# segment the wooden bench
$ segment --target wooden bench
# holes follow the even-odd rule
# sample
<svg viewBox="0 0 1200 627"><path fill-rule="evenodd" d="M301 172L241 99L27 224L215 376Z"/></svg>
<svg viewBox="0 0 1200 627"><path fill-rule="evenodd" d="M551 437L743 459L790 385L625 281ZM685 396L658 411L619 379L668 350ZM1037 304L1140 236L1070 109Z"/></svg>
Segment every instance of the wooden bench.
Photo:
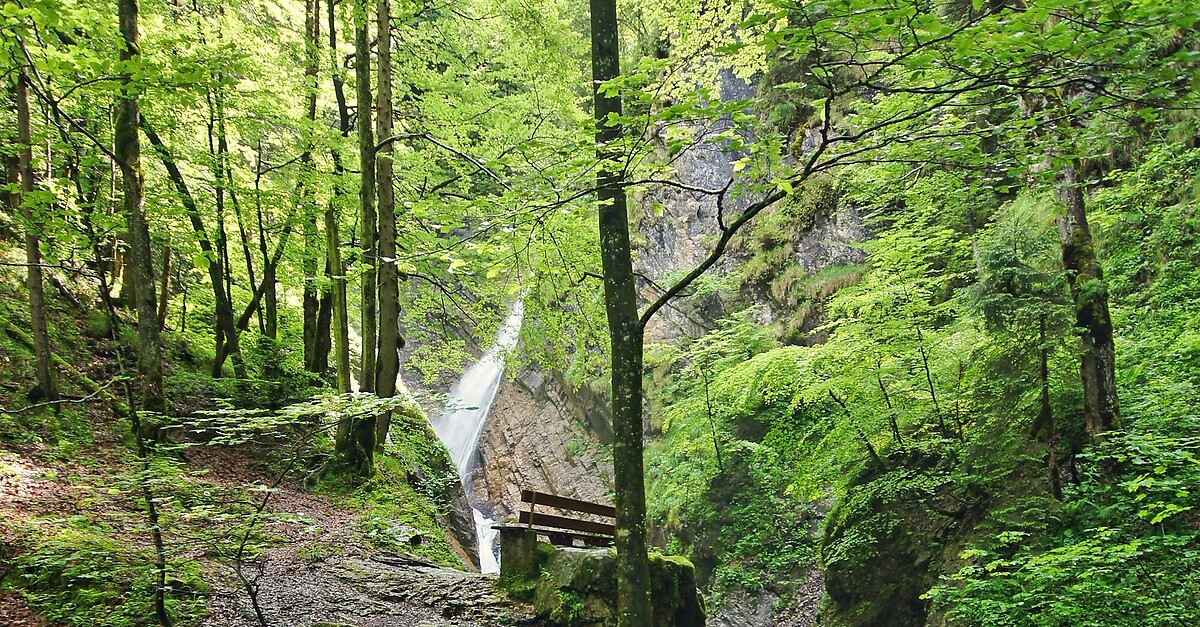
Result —
<svg viewBox="0 0 1200 627"><path fill-rule="evenodd" d="M616 528L612 522L603 522L541 512L538 511L538 507L556 509L562 511L590 514L611 520L615 518L615 507L529 490L521 490L521 501L530 505L528 511L519 511L518 520L520 525L515 527L527 529L547 538L551 544L563 546L573 546L577 543L593 547L605 547L612 546ZM496 528L514 527L510 525L500 525Z"/></svg>

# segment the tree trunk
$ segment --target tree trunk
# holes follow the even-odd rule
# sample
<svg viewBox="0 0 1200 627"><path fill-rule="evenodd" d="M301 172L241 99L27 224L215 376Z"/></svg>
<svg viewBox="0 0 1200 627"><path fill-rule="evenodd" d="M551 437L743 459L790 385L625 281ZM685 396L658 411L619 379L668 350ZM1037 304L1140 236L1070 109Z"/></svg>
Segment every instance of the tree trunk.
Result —
<svg viewBox="0 0 1200 627"><path fill-rule="evenodd" d="M378 67L376 137L384 144L376 154L378 199L379 285L379 345L376 373L376 390L379 397L390 397L395 395L399 370L398 350L401 344L398 328L399 318L399 277L395 259L397 254L395 208L393 181L393 142L387 140L393 135L392 110L392 84L390 58L390 0L377 0L377 51ZM390 412L386 412L377 419L376 438L377 448L381 449L386 440L391 420Z"/></svg>
<svg viewBox="0 0 1200 627"><path fill-rule="evenodd" d="M1082 187L1078 179L1078 165L1073 163L1064 167L1057 191L1058 199L1065 205L1065 211L1058 220L1063 262L1067 275L1076 317L1075 325L1080 334L1082 348L1080 370L1084 396L1084 410L1087 430L1093 441L1101 441L1108 430L1120 427L1119 405L1115 377L1115 355L1112 324L1109 313L1107 288L1100 263L1097 258L1087 221Z"/></svg>
<svg viewBox="0 0 1200 627"><path fill-rule="evenodd" d="M354 7L357 123L361 179L359 197L363 261L366 265L362 286L362 360L360 370L360 389L367 392L374 391L376 326L375 313L375 272L373 268L375 253L374 158L374 142L371 124L370 56L368 27L369 5L368 0L355 0ZM363 477L373 473L373 455L376 445L376 420L372 418L347 417L340 422L335 443L337 453L350 470Z"/></svg>
<svg viewBox="0 0 1200 627"><path fill-rule="evenodd" d="M158 321L160 329L165 327L169 304L170 294L170 281L172 249L169 238L167 244L164 246L162 266L160 278L161 298L159 302Z"/></svg>
<svg viewBox="0 0 1200 627"><path fill-rule="evenodd" d="M351 376L349 351L347 297L345 270L340 253L340 240L335 200L343 195L344 170L338 153L334 149L333 156L335 180L334 197L330 199L325 215L326 247L332 290L332 314L337 387L339 393L347 393L351 390L350 380ZM344 91L344 83L338 60L336 30L335 0L328 0L328 37L333 81L339 116L339 127L343 137L348 137L350 132L350 118Z"/></svg>
<svg viewBox="0 0 1200 627"><path fill-rule="evenodd" d="M329 369L329 359L332 348L332 337L331 333L332 319L332 298L331 285L321 289L321 296L319 300L316 327L316 334L313 372L320 375L325 375ZM324 268L326 281L332 277L328 259L328 254L326 251Z"/></svg>
<svg viewBox="0 0 1200 627"><path fill-rule="evenodd" d="M1051 492L1055 499L1061 501L1063 497L1057 457L1057 433L1050 399L1049 374L1049 359L1047 341L1047 325L1044 313L1040 318L1039 341L1039 356L1040 406L1038 422L1041 428L1045 430L1045 436L1048 448L1048 470Z"/></svg>
<svg viewBox="0 0 1200 627"><path fill-rule="evenodd" d="M278 307L276 286L277 282L275 268L271 267L266 238L266 225L261 200L261 180L263 175L262 162L262 150L260 141L257 152L255 187L255 198L259 251L262 257L264 267L263 284L266 288L263 301L265 320L260 321L265 335L270 338L277 339L278 331L278 319L277 315Z"/></svg>
<svg viewBox="0 0 1200 627"><path fill-rule="evenodd" d="M303 316L303 343L305 368L310 372L318 372L317 355L319 305L319 292L317 284L320 253L319 237L316 223L317 217L315 186L315 170L312 151L314 138L318 89L320 12L319 0L306 0L305 75L305 87L307 91L306 114L308 125L305 149L300 158L304 179L301 183L303 187L304 253L302 265L304 277L302 306Z"/></svg>
<svg viewBox="0 0 1200 627"><path fill-rule="evenodd" d="M149 231L144 212L144 199L138 131L140 114L138 96L125 91L119 101L119 108L114 130L114 147L122 174L123 200L130 243L130 260L138 323L138 370L141 380L142 411L162 413L165 409L162 385L162 366L161 343L157 319L155 287ZM119 0L119 21L124 43L120 56L123 62L135 61L140 56L138 41L138 0ZM159 598L155 609L161 624L170 624L165 608ZM131 89L131 76L127 73L121 77L126 90Z"/></svg>
<svg viewBox="0 0 1200 627"><path fill-rule="evenodd" d="M614 432L613 452L615 485L618 618L619 627L648 627L652 624L647 547L643 450L642 385L643 363L643 329L639 320L631 256L628 215L622 174L610 163L603 165L598 175L599 229L606 309L611 340L612 411ZM616 0L590 0L594 108L599 156L603 161L614 157L608 145L619 140L622 134L621 126L607 123L609 113L621 115L620 96L607 96L600 89L601 84L620 75Z"/></svg>
<svg viewBox="0 0 1200 627"><path fill-rule="evenodd" d="M332 286L332 315L337 387L339 393L346 393L350 391L350 362L348 332L348 318L346 300L346 284L345 273L340 254L338 228L334 206L332 199L325 215L326 242Z"/></svg>
<svg viewBox="0 0 1200 627"><path fill-rule="evenodd" d="M231 355L236 378L242 379L246 377L245 367L240 353L239 334L234 321L234 313L226 292L221 258L209 240L196 203L188 188L183 176L164 143L151 126L142 120L143 131L154 147L174 186L196 235L203 254L209 263L207 269L214 296L218 345L216 352L218 359L214 361L213 377L221 377L222 355Z"/></svg>
<svg viewBox="0 0 1200 627"><path fill-rule="evenodd" d="M376 231L374 141L371 124L370 51L368 28L369 14L369 0L356 0L354 7L355 35L357 127L359 144L361 181L359 194L360 198L361 257L364 268L361 293L362 347L360 378L360 390L372 393L375 389L375 372L377 333L376 306Z"/></svg>
<svg viewBox="0 0 1200 627"><path fill-rule="evenodd" d="M33 211L34 172L32 162L32 139L28 88L28 76L23 65L18 71L15 89L19 148L18 161L20 193L9 196L15 210L19 208L25 222L25 242L31 326L38 394L34 395L46 400L58 400L59 396L53 368L46 317L46 309L43 286L42 261L39 236L40 228Z"/></svg>
<svg viewBox="0 0 1200 627"><path fill-rule="evenodd" d="M162 359L149 232L144 213L144 200L138 131L140 115L138 97L133 90L131 76L127 71L122 77L123 89L119 102L119 110L114 129L114 151L121 167L127 227L130 235L135 297L137 304L138 332L138 369L142 382L141 399L142 411L160 413L166 410L162 387ZM142 486L149 515L151 535L156 549L156 563L154 605L156 617L161 626L170 627L173 623L165 606L166 574L162 536L154 501L144 481ZM138 38L138 0L118 0L120 31L124 39L120 57L121 61L133 66L141 59ZM133 415L139 454L145 467L145 424L136 410Z"/></svg>

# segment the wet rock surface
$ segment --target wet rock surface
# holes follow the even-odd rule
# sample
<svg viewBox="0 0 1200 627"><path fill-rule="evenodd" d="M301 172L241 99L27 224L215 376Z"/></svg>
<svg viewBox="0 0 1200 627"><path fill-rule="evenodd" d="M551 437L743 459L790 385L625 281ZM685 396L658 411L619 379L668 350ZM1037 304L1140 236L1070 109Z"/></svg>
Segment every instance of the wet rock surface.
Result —
<svg viewBox="0 0 1200 627"><path fill-rule="evenodd" d="M475 468L473 502L481 503L496 520L513 514L520 509L520 489L525 488L599 503L611 503L612 465L599 443L600 437L578 417L589 412L601 412L599 408L589 408L579 395L574 399L556 378L533 373L527 373L516 381L507 379L502 382L480 439L478 464Z"/></svg>
<svg viewBox="0 0 1200 627"><path fill-rule="evenodd" d="M439 567L416 558L392 554L367 556L341 556L328 559L315 566L308 567L281 560L269 561L261 581L260 606L274 625L322 625L344 627L444 627L448 626L477 627L532 625L528 609L516 605L496 589L496 577ZM252 608L243 595L214 598L210 605L212 615L205 625L237 627L257 625Z"/></svg>

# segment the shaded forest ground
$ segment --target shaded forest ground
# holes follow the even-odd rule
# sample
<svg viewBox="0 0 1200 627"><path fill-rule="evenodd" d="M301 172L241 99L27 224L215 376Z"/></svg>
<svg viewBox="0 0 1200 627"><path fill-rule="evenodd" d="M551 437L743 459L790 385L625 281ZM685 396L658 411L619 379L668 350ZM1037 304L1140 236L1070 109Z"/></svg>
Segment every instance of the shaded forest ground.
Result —
<svg viewBox="0 0 1200 627"><path fill-rule="evenodd" d="M115 344L91 315L65 298L51 298L51 322L61 386L71 401L55 409L40 406L28 395L34 361L19 332L27 325L19 274L0 269L0 490L0 622L6 625L123 626L153 622L152 599L155 554L145 507L145 488L158 505L166 548L168 608L179 625L259 625L238 570L257 588L259 604L270 625L291 625L323 620L365 625L522 624L526 614L495 593L494 579L465 572L438 520L446 514L430 495L440 479L412 460L416 437L399 442L379 457L379 473L367 483L352 483L331 476L312 487L313 470L327 453L325 441L302 451L276 435L268 444L219 445L176 433L174 439L194 446L156 453L142 472L126 419L120 418ZM221 404L187 387L206 366L178 353L168 356L177 382L176 409L219 408ZM263 513L254 513L269 493Z"/></svg>

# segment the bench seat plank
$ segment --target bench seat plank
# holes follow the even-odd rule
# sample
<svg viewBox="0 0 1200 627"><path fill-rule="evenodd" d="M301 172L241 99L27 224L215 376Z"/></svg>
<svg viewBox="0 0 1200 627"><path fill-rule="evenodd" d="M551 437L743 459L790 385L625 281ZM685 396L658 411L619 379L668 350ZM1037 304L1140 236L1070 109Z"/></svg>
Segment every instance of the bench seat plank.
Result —
<svg viewBox="0 0 1200 627"><path fill-rule="evenodd" d="M525 489L521 493L521 500L525 503L534 503L538 506L544 506L593 514L611 518L615 518L615 507L603 505L575 499L548 494Z"/></svg>
<svg viewBox="0 0 1200 627"><path fill-rule="evenodd" d="M519 513L519 522L523 524L531 524L550 527L556 527L589 533L611 536L615 536L615 526L611 524L569 518L547 514L537 513L531 517L530 512L523 511Z"/></svg>

